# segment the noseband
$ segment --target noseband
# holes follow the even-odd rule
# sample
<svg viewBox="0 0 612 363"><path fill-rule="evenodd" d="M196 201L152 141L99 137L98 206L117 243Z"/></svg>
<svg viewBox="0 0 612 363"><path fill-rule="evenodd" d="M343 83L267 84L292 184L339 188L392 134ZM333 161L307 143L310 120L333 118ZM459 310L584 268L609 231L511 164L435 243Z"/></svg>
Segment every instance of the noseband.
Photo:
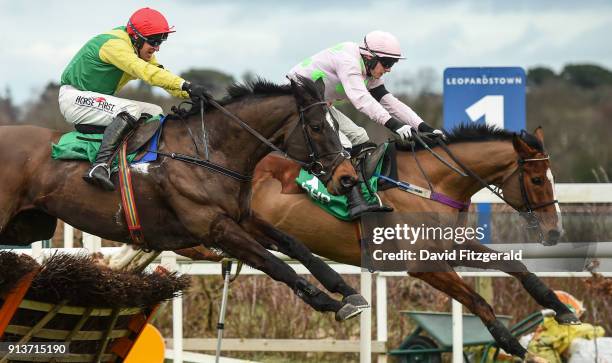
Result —
<svg viewBox="0 0 612 363"><path fill-rule="evenodd" d="M530 201L525 184L524 177L524 166L527 162L542 161L549 160L549 156L547 155L544 157L539 158L519 159L517 160L518 165L517 169L504 180L502 182L502 186L514 175L518 172L519 183L523 205L517 207L504 198L502 197L506 203L516 210L527 222L527 229L539 229L540 220L535 213L536 210L558 203L558 200L554 199L550 201L541 203L535 205ZM541 229L539 234L542 234Z"/></svg>

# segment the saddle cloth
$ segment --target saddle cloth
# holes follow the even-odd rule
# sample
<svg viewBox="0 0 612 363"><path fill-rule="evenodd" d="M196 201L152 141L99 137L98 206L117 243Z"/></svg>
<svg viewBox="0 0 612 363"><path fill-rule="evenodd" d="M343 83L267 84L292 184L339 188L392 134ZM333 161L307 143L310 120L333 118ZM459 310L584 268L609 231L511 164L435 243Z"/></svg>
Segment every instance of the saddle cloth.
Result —
<svg viewBox="0 0 612 363"><path fill-rule="evenodd" d="M302 188L306 191L314 203L333 216L341 220L349 221L348 202L347 197L343 195L337 196L330 194L322 182L317 177L302 169L295 181ZM375 194L379 189L379 178L377 174L382 172L384 168L384 162L388 144L382 144L366 158L364 168L370 191L363 182L361 190L365 199L369 202L377 202L377 197Z"/></svg>
<svg viewBox="0 0 612 363"><path fill-rule="evenodd" d="M163 126L165 119L161 114L150 118L135 131L128 141L128 161L131 163L145 163L154 161L158 158L156 153ZM72 131L61 136L57 144L52 144L51 158L59 160L87 160L90 162L94 162L104 134L98 134L84 133L77 131ZM147 153L138 153L142 150L147 150Z"/></svg>

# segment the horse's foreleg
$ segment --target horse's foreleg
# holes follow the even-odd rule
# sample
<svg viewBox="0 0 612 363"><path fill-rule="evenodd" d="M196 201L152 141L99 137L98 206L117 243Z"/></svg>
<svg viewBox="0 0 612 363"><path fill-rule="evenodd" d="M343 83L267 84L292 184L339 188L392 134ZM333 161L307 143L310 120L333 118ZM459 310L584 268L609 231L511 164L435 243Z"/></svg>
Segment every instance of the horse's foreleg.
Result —
<svg viewBox="0 0 612 363"><path fill-rule="evenodd" d="M251 233L260 244L267 248L273 247L288 256L296 259L301 262L326 289L333 293L340 293L343 297L343 302L352 304L360 308L368 308L369 304L356 290L346 283L342 277L317 256L313 255L305 245L289 235L279 230L267 222L255 216L251 216L250 218L241 224L245 229Z"/></svg>
<svg viewBox="0 0 612 363"><path fill-rule="evenodd" d="M105 258L105 261L108 257L107 265L112 269L117 270L122 270L138 272L144 270L161 252L156 251L146 252L141 249L135 249L132 245L124 244L118 252Z"/></svg>
<svg viewBox="0 0 612 363"><path fill-rule="evenodd" d="M275 280L283 282L293 289L296 295L318 311L332 311L336 313L336 320L341 321L357 315L361 310L351 304L346 304L333 299L303 278L298 276L296 272L288 265L279 259L258 243L256 239L230 218L220 216L211 227L211 240L213 244L252 267L264 272Z"/></svg>
<svg viewBox="0 0 612 363"><path fill-rule="evenodd" d="M459 260L453 262L452 266L461 266L486 269L496 269L504 272L514 277L519 280L525 289L537 303L546 308L554 310L556 314L554 319L561 324L579 324L580 320L576 316L566 305L562 303L554 292L547 286L534 274L528 271L525 265L520 261L515 260L493 261L485 262L478 260ZM486 246L474 241L467 241L469 242L454 246L455 251L463 249L483 253L497 252Z"/></svg>
<svg viewBox="0 0 612 363"><path fill-rule="evenodd" d="M524 358L527 352L505 326L497 319L491 306L462 279L453 271L448 272L409 272L410 275L418 278L426 282L435 288L445 293L465 306L473 313L479 316L499 346L507 352L514 355Z"/></svg>

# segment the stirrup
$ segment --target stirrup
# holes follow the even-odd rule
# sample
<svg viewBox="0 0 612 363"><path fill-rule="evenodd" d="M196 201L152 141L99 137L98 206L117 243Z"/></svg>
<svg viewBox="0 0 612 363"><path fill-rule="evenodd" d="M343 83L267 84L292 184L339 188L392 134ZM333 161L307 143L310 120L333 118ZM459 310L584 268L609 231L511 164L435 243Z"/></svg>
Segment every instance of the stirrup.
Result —
<svg viewBox="0 0 612 363"><path fill-rule="evenodd" d="M111 173L109 166L108 167L107 163L97 163L99 164L95 164L90 170L88 174L89 179L90 178L93 178L93 174L95 170L99 167L102 167L107 172L108 176L109 180L110 179Z"/></svg>

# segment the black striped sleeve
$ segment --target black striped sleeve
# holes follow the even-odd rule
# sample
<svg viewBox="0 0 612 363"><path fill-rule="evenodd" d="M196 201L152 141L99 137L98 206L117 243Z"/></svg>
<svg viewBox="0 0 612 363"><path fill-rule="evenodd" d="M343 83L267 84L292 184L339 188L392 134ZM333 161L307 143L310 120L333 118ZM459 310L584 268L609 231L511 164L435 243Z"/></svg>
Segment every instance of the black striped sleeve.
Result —
<svg viewBox="0 0 612 363"><path fill-rule="evenodd" d="M376 87L369 90L370 93L379 103L381 100L385 95L389 93L389 91L385 88L384 84L381 85Z"/></svg>

